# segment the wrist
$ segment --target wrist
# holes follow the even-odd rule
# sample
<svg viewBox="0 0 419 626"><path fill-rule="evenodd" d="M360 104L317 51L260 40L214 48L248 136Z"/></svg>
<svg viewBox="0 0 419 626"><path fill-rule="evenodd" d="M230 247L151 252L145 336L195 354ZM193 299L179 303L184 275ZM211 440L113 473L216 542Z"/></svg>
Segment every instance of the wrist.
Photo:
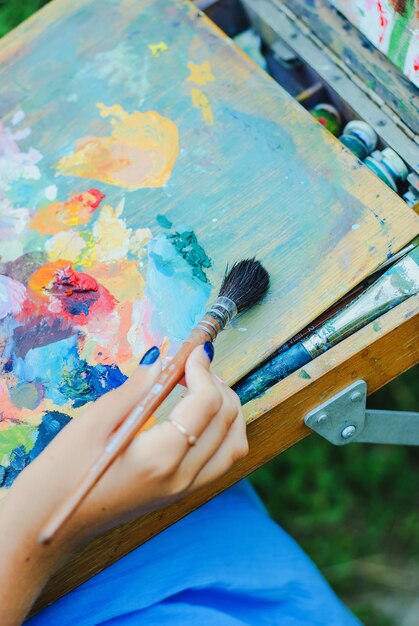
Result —
<svg viewBox="0 0 419 626"><path fill-rule="evenodd" d="M50 577L71 554L71 547L61 543L44 546L38 542L39 524L36 516L27 515L18 491L13 488L0 504L0 552L2 556L0 563L0 623L5 626L20 624L26 616L34 602Z"/></svg>

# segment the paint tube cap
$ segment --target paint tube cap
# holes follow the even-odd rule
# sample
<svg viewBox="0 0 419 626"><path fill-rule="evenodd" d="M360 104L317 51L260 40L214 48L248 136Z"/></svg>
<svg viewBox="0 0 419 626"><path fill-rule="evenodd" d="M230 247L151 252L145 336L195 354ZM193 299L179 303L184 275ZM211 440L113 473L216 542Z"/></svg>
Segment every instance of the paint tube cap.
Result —
<svg viewBox="0 0 419 626"><path fill-rule="evenodd" d="M377 144L377 135L373 128L367 123L361 120L352 120L345 125L343 132L345 134L351 134L355 135L364 142L366 146L369 153L374 150Z"/></svg>
<svg viewBox="0 0 419 626"><path fill-rule="evenodd" d="M408 173L408 169L403 161L393 149L389 148L385 148L382 152L382 163L389 168L393 175L403 181L407 179Z"/></svg>
<svg viewBox="0 0 419 626"><path fill-rule="evenodd" d="M395 180L390 171L387 167L374 157L375 152L372 155L367 157L364 162L366 166L384 182L394 191L397 192L397 188Z"/></svg>
<svg viewBox="0 0 419 626"><path fill-rule="evenodd" d="M334 135L336 136L339 134L341 127L341 118L339 113L337 109L331 104L326 103L317 105L309 111L315 119Z"/></svg>
<svg viewBox="0 0 419 626"><path fill-rule="evenodd" d="M408 206L413 208L415 205L419 203L419 196L411 189L410 189L402 196L404 200L408 205Z"/></svg>
<svg viewBox="0 0 419 626"><path fill-rule="evenodd" d="M335 117L339 122L341 121L341 117L339 111L332 104L328 103L322 103L315 105L312 110L313 111L326 111Z"/></svg>
<svg viewBox="0 0 419 626"><path fill-rule="evenodd" d="M360 138L355 135L345 133L339 137L339 140L354 154L361 160L363 160L367 157L368 153L367 148L364 142Z"/></svg>
<svg viewBox="0 0 419 626"><path fill-rule="evenodd" d="M410 172L407 177L407 180L410 186L414 189L419 193L419 175L414 172Z"/></svg>

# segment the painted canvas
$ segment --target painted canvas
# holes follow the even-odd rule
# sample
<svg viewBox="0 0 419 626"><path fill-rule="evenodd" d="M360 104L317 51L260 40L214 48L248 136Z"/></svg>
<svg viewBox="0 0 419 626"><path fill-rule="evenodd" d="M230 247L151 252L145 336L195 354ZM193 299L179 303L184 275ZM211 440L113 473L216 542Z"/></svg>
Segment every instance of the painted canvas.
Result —
<svg viewBox="0 0 419 626"><path fill-rule="evenodd" d="M217 289L227 263L256 253L272 274L272 288L266 304L240 317L218 342L215 368L229 383L238 379L413 237L418 230L416 218L400 200L246 57L188 2L160 0L56 0L0 43L0 369L0 484L3 495L19 473L85 405L124 382L149 347L157 343L168 360L205 309L207 301Z"/></svg>
<svg viewBox="0 0 419 626"><path fill-rule="evenodd" d="M418 8L416 0L332 0L332 4L344 14L360 31L404 73L414 85L419 86L419 19Z"/></svg>

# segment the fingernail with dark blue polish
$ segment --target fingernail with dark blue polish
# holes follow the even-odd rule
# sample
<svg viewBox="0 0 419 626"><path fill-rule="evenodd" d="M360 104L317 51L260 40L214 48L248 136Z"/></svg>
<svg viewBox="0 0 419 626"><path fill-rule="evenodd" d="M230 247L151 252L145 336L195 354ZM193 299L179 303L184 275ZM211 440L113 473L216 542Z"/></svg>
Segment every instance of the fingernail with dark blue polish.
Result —
<svg viewBox="0 0 419 626"><path fill-rule="evenodd" d="M154 346L155 347L150 348L143 356L140 362L140 365L151 365L157 360L160 355L160 351L158 347Z"/></svg>
<svg viewBox="0 0 419 626"><path fill-rule="evenodd" d="M205 353L209 359L210 362L212 362L214 355L214 347L212 342L208 341L206 342L205 342L203 347Z"/></svg>

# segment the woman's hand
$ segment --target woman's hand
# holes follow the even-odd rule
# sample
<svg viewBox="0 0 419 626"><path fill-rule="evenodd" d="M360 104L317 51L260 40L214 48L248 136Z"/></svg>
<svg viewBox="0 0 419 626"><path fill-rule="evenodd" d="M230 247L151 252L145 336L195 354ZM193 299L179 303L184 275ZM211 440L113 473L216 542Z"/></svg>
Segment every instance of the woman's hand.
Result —
<svg viewBox="0 0 419 626"><path fill-rule="evenodd" d="M229 469L235 461L244 456L248 450L245 425L239 400L235 393L209 372L210 356L201 345L194 350L187 362L185 376L188 393L175 407L169 417L182 425L187 432L197 437L196 445L190 446L186 436L169 421L158 424L138 436L108 470L49 547L39 545L36 536L63 500L75 487L92 463L102 451L111 432L152 386L162 368L157 348L152 354L158 357L151 365L143 365L119 388L106 394L83 411L62 430L35 461L21 473L0 508L0 621L3 626L19 624L51 574L78 548L88 540L115 526L168 503L216 479ZM10 612L4 616L3 607Z"/></svg>

